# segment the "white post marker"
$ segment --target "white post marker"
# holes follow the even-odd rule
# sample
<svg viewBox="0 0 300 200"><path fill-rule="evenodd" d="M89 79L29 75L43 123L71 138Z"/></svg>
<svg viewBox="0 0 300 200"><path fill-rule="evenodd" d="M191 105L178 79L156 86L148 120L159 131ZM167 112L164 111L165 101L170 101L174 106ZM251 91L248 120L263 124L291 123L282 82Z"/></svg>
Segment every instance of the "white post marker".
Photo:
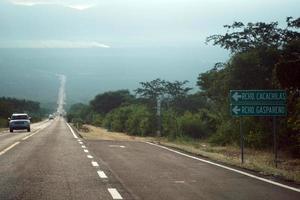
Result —
<svg viewBox="0 0 300 200"><path fill-rule="evenodd" d="M111 195L113 199L123 199L119 192L118 193L117 189L113 188L108 188L108 190Z"/></svg>

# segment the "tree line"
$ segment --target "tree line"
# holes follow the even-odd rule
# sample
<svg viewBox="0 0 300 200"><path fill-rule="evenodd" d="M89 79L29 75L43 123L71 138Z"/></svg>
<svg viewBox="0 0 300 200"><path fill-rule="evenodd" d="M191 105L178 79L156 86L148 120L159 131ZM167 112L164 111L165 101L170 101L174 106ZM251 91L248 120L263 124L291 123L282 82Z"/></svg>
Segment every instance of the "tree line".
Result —
<svg viewBox="0 0 300 200"><path fill-rule="evenodd" d="M300 156L300 95L299 91L300 85L300 18L294 19L289 16L286 20L286 27L280 28L277 22L265 23L266 22L249 23L235 22L231 25L225 25L226 33L221 35L213 35L207 38L206 42L231 51L230 59L224 63L216 63L212 69L198 75L197 86L199 90L195 93L191 93L191 88L186 86L187 81L177 81L171 82L159 79L147 82L141 82L139 87L132 94L127 90L112 91L99 94L88 104L76 104L71 107L68 113L68 120L102 126L113 131L120 131L135 135L154 135L157 129L161 128L163 136L172 139L181 138L204 139L211 143L220 145L239 144L239 120L230 115L229 106L229 91L235 89L283 89L287 91L288 97L287 104L288 110L287 117L282 117L278 120L279 134L279 149L295 156ZM257 148L264 149L272 147L272 120L268 117L244 117L244 128L245 145L251 148ZM158 122L157 101L161 103L161 127L157 126Z"/></svg>
<svg viewBox="0 0 300 200"><path fill-rule="evenodd" d="M0 127L7 127L8 123L8 117L9 117L14 113L28 113L32 118L33 122L41 120L42 116L44 116L48 111L40 107L40 103L38 102L33 101L29 100L12 98L6 97L0 97Z"/></svg>

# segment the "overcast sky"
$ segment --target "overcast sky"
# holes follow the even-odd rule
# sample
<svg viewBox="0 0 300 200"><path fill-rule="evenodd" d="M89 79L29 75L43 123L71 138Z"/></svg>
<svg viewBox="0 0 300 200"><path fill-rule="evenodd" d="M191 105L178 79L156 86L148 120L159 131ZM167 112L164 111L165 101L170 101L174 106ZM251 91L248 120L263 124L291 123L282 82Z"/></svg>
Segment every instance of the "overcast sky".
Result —
<svg viewBox="0 0 300 200"><path fill-rule="evenodd" d="M262 21L268 22L273 21L280 21L282 24L287 16L299 17L300 4L300 0L0 0L0 47L6 47L61 48L65 47L74 48L82 47L83 48L93 47L98 48L140 47L155 46L183 46L204 45L204 41L207 36L224 31L222 25L231 23L235 21L251 22Z"/></svg>

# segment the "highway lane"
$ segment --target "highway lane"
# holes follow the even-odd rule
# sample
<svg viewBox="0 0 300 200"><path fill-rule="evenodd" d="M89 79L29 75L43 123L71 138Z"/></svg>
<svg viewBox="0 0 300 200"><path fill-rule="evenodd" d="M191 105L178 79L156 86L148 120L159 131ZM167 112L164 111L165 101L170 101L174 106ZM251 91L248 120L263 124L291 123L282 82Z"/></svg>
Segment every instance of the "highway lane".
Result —
<svg viewBox="0 0 300 200"><path fill-rule="evenodd" d="M87 156L86 149L82 147L78 140L74 138L69 128L63 119L56 119L54 122L33 136L25 140L19 140L20 143L2 155L0 157L0 200L27 199L52 199L92 199L112 199L122 192L122 197L128 199L132 199L128 192L123 189L121 184L117 183L109 183L105 180L102 180L97 172L101 168L92 165L97 162Z"/></svg>
<svg viewBox="0 0 300 200"><path fill-rule="evenodd" d="M88 147L99 160L100 165L107 170L107 174L117 177L119 181L123 183L128 191L131 191L136 199L151 200L155 199L190 200L198 200L205 199L222 200L226 199L230 200L245 199L258 199L287 200L300 199L300 193L245 176L222 168L198 161L152 145L140 142L93 141L86 141Z"/></svg>
<svg viewBox="0 0 300 200"><path fill-rule="evenodd" d="M169 199L173 200L230 199L287 199L291 200L300 198L300 193L245 176L225 169L192 159L146 143L139 142L99 141L83 140L73 133L62 118L58 118L26 140L18 139L19 143L0 156L0 199L27 199L101 199L131 199L160 200Z"/></svg>
<svg viewBox="0 0 300 200"><path fill-rule="evenodd" d="M46 120L40 122L31 124L31 132L27 132L26 130L16 130L12 133L11 134L8 130L0 132L0 152L16 142L23 139L24 138L29 137L34 134L51 124L52 121Z"/></svg>

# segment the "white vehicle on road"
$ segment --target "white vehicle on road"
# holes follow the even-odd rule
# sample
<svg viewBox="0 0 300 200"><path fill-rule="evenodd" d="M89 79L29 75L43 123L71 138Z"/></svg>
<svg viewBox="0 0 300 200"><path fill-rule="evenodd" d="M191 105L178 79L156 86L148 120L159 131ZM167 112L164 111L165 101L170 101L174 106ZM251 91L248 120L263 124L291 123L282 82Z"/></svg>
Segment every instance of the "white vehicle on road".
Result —
<svg viewBox="0 0 300 200"><path fill-rule="evenodd" d="M31 131L30 126L30 120L31 118L27 115L29 114L23 113L14 113L16 114L12 114L11 118L7 118L9 119L9 126L10 132L14 132L12 131L17 130L26 129L28 133L29 132Z"/></svg>

